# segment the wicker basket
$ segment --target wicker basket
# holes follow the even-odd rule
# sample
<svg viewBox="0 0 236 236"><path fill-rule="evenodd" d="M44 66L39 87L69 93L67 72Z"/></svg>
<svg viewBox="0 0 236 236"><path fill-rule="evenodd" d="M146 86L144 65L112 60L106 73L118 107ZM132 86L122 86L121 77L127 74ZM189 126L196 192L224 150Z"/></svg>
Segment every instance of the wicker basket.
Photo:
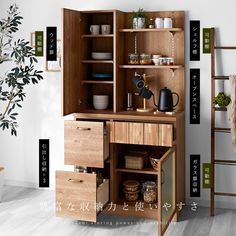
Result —
<svg viewBox="0 0 236 236"><path fill-rule="evenodd" d="M149 156L150 162L152 166L155 170L158 170L158 166L159 158L158 160L154 154L153 154Z"/></svg>

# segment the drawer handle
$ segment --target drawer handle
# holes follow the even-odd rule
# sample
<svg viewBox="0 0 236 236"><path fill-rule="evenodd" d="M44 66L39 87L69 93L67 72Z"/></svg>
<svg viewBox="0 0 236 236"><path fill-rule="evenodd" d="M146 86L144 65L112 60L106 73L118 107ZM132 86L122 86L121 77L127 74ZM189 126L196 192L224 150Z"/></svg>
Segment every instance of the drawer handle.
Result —
<svg viewBox="0 0 236 236"><path fill-rule="evenodd" d="M79 127L77 127L77 130L90 131L91 129L92 128Z"/></svg>
<svg viewBox="0 0 236 236"><path fill-rule="evenodd" d="M80 179L71 179L72 178L68 179L69 182L73 182L76 183L74 182L78 183L82 183L84 181Z"/></svg>

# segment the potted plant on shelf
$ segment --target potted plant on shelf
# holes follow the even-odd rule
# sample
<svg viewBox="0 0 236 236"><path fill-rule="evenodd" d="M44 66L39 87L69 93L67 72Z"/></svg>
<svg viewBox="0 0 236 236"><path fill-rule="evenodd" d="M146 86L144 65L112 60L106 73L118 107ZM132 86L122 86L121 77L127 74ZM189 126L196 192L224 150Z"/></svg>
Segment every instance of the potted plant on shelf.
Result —
<svg viewBox="0 0 236 236"><path fill-rule="evenodd" d="M146 24L147 24L148 18L143 9L144 8L139 8L137 12L133 12L132 16L131 17L132 28L135 29L140 29L145 28Z"/></svg>
<svg viewBox="0 0 236 236"><path fill-rule="evenodd" d="M13 40L13 35L19 30L19 26L23 17L21 17L17 6L14 4L10 6L7 17L0 20L0 64L7 63L9 64L7 68L12 68L3 75L0 75L0 128L3 130L10 129L12 135L17 135L16 129L18 125L16 121L16 118L18 114L16 110L22 107L21 103L22 103L25 97L25 89L26 85L32 84L36 84L43 79L42 72L35 69L35 64L37 63L37 59L35 57L33 48L29 47L29 42L24 39Z"/></svg>

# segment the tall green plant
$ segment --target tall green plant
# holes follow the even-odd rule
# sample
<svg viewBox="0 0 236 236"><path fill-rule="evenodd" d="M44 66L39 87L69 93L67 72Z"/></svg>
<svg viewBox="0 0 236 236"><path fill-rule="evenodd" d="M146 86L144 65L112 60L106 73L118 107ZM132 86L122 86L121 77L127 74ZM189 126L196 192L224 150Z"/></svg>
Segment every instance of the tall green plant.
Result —
<svg viewBox="0 0 236 236"><path fill-rule="evenodd" d="M23 17L21 16L17 5L12 4L7 12L7 17L0 20L0 65L4 63L12 63L9 65L13 65L13 68L8 71L2 76L0 74L0 127L2 130L9 129L11 130L11 134L16 136L17 134L16 128L19 126L16 120L17 115L16 108L22 108L21 102L22 103L26 95L24 91L26 85L32 84L36 84L43 79L42 72L35 69L35 64L38 62L34 55L34 50L29 46L29 42L24 39L13 40L14 33L18 32Z"/></svg>

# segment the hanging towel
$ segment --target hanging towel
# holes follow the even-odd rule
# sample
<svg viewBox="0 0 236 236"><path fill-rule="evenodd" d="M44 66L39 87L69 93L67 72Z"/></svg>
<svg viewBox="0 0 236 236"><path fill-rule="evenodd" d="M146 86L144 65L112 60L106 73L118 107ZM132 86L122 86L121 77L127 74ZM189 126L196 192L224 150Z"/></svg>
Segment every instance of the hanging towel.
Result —
<svg viewBox="0 0 236 236"><path fill-rule="evenodd" d="M232 138L232 142L235 148L236 148L236 75L231 75L229 78L230 85L231 91L231 101L227 108L227 112L229 120L230 120L231 130Z"/></svg>

